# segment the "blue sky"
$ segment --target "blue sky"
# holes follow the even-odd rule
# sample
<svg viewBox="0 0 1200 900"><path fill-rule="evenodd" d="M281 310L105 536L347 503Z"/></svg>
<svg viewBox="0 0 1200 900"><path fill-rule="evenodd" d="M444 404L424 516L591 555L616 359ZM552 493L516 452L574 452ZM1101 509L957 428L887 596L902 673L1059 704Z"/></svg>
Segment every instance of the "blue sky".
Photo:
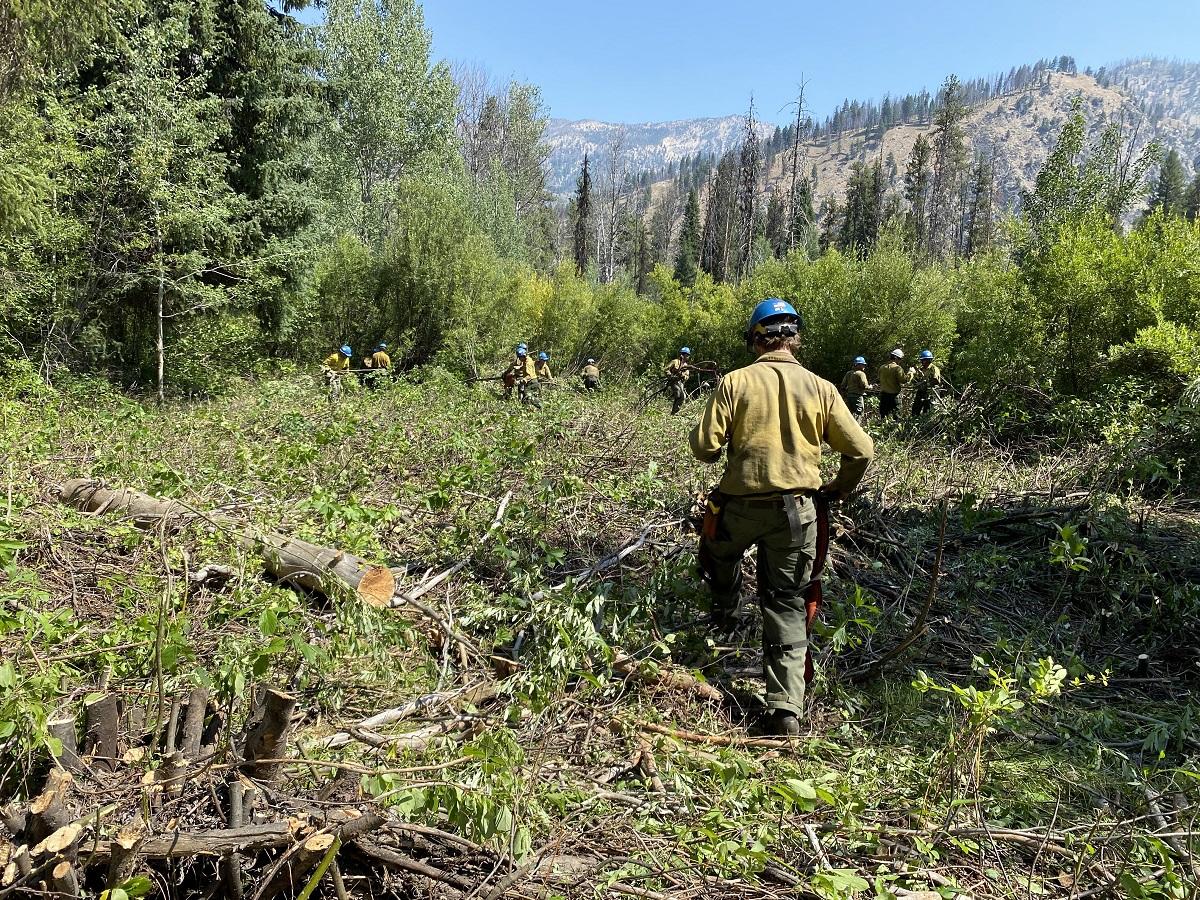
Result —
<svg viewBox="0 0 1200 900"><path fill-rule="evenodd" d="M733 0L598 0L425 0L425 14L439 58L483 65L496 77L514 77L540 85L552 116L640 122L744 112L752 93L762 119L779 122L789 118L785 109L803 75L811 112L822 118L845 98L866 99L936 87L950 71L964 78L986 75L1045 56L1074 55L1081 69L1133 56L1148 55L1200 59L1200 0L990 0L914 0L884 3L879 0L744 3Z"/></svg>

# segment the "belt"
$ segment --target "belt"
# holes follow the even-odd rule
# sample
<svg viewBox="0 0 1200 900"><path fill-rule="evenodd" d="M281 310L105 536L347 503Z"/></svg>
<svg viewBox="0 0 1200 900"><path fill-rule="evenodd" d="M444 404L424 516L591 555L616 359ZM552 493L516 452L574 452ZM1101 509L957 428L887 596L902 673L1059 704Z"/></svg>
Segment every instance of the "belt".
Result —
<svg viewBox="0 0 1200 900"><path fill-rule="evenodd" d="M783 493L764 495L728 495L728 501L736 501L753 508L782 508L786 502L786 498L790 496L808 498L814 498L817 490L809 489L804 489Z"/></svg>

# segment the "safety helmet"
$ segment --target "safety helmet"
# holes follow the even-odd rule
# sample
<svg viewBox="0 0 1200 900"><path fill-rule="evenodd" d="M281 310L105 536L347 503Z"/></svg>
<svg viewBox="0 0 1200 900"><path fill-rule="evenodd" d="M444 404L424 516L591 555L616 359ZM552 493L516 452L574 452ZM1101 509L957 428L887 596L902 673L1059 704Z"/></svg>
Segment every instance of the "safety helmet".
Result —
<svg viewBox="0 0 1200 900"><path fill-rule="evenodd" d="M767 298L757 304L752 312L746 332L747 341L752 341L755 337L775 336L792 337L796 335L803 324L801 316L791 304L779 298Z"/></svg>
<svg viewBox="0 0 1200 900"><path fill-rule="evenodd" d="M352 348L348 345L343 345L339 348L339 352L344 356L349 357L353 355Z"/></svg>
<svg viewBox="0 0 1200 900"><path fill-rule="evenodd" d="M386 342L380 342L377 347L377 351L385 351L388 346Z"/></svg>
<svg viewBox="0 0 1200 900"><path fill-rule="evenodd" d="M586 361L587 364L592 364L596 361L592 358L588 358Z"/></svg>
<svg viewBox="0 0 1200 900"><path fill-rule="evenodd" d="M892 358L899 359L903 359L904 355L903 350L899 348L895 348L890 354Z"/></svg>
<svg viewBox="0 0 1200 900"><path fill-rule="evenodd" d="M525 345L519 345L516 349L516 356L523 357L527 355L527 349Z"/></svg>
<svg viewBox="0 0 1200 900"><path fill-rule="evenodd" d="M539 352L538 357L537 357L539 361L548 361L550 357L547 353L543 351L544 352Z"/></svg>
<svg viewBox="0 0 1200 900"><path fill-rule="evenodd" d="M855 365L866 365L867 363L865 358L861 356L856 356L853 361Z"/></svg>
<svg viewBox="0 0 1200 900"><path fill-rule="evenodd" d="M690 355L691 351L689 347L685 346L679 350L680 355Z"/></svg>
<svg viewBox="0 0 1200 900"><path fill-rule="evenodd" d="M927 349L921 351L919 356L921 360L933 360L934 358L933 352Z"/></svg>

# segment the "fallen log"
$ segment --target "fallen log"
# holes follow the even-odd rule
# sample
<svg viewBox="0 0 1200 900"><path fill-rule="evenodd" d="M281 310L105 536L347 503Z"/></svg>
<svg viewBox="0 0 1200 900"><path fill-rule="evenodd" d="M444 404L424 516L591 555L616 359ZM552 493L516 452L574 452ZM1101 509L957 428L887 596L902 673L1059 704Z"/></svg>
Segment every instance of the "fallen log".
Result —
<svg viewBox="0 0 1200 900"><path fill-rule="evenodd" d="M138 854L145 859L173 859L202 855L219 857L236 852L246 852L283 847L295 842L294 823L285 821L251 825L230 829L217 829L201 832L170 832L146 839L138 849ZM98 859L110 859L115 850L123 849L114 841L100 840L87 848Z"/></svg>
<svg viewBox="0 0 1200 900"><path fill-rule="evenodd" d="M712 701L722 701L723 695L716 687L684 671L667 666L654 661L641 661L623 653L619 653L612 665L613 671L628 677L632 677L647 684L671 687L690 692L704 699Z"/></svg>

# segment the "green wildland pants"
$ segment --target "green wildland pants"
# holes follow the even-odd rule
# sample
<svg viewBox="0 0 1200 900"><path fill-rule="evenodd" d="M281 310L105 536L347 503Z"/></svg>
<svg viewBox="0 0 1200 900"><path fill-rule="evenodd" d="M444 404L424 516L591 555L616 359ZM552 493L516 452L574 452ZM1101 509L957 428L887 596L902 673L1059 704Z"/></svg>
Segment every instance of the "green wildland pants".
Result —
<svg viewBox="0 0 1200 900"><path fill-rule="evenodd" d="M812 497L794 495L794 508L790 516L786 497L755 498L726 497L714 538L702 538L701 564L713 594L714 615L731 612L735 609L742 580L741 565L745 550L757 546L758 591L763 620L763 661L767 708L802 715L805 689L805 662L808 646L803 590L811 578L817 539L816 511Z"/></svg>

